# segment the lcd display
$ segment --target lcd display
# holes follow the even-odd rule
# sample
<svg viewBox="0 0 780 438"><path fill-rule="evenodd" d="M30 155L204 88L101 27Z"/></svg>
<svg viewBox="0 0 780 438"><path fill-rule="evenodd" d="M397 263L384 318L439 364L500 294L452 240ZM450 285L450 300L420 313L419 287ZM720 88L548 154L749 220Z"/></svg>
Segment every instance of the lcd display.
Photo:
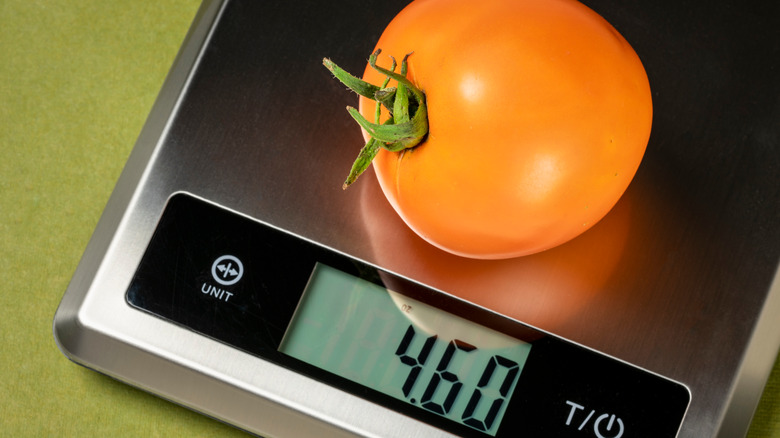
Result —
<svg viewBox="0 0 780 438"><path fill-rule="evenodd" d="M495 436L532 345L394 292L371 282L319 263L315 267L279 349L283 353L425 410L486 433Z"/></svg>

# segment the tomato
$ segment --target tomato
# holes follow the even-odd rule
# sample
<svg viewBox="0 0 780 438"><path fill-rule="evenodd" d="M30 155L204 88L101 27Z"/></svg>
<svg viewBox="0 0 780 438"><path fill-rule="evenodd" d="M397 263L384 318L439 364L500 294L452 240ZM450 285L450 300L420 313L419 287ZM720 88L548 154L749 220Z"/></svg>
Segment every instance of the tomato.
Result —
<svg viewBox="0 0 780 438"><path fill-rule="evenodd" d="M415 0L400 12L386 28L375 46L382 50L378 64L389 67L391 54L398 60L409 53L407 78L426 95L429 131L423 142L412 148L394 152L381 149L372 164L387 200L408 226L429 243L457 255L485 259L517 257L546 250L574 238L602 219L621 197L638 169L648 143L652 119L652 104L649 80L638 56L626 40L601 16L575 0ZM361 96L359 110L366 119L374 120L375 101ZM386 76L368 65L362 80L380 85Z"/></svg>

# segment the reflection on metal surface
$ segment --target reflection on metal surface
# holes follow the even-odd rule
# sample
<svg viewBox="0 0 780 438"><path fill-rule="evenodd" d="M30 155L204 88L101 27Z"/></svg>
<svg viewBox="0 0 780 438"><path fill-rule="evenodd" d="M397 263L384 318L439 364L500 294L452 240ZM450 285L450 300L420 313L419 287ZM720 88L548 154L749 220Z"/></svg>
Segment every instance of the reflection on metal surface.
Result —
<svg viewBox="0 0 780 438"><path fill-rule="evenodd" d="M421 239L408 228L387 202L372 172L368 172L356 189L361 190L360 210L373 252L373 257L381 266L495 311L546 330L555 331L564 326L596 296L601 293L607 280L613 272L622 254L631 223L631 204L629 199L624 199L601 221L586 233L563 245L538 254L505 260L482 260L460 257L440 250Z"/></svg>

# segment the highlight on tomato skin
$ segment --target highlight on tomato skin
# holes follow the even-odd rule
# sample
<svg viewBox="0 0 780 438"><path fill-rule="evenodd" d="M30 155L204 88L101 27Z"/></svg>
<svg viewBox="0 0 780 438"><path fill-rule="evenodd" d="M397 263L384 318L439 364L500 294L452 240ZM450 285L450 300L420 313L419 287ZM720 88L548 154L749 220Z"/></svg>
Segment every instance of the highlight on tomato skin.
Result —
<svg viewBox="0 0 780 438"><path fill-rule="evenodd" d="M392 208L415 233L434 246L460 256L481 259L513 258L545 251L573 239L601 220L619 200L639 167L649 139L652 122L652 101L649 82L641 61L628 42L602 17L576 0L415 0L400 12L385 29L375 46L382 51L375 63L390 68L392 55L397 60L410 53L405 77L424 94L429 130L422 144L400 151L379 150L372 163L379 183ZM360 96L359 111L368 121L375 117L376 101ZM365 82L381 85L388 77L369 65L362 76ZM398 85L393 79L387 87Z"/></svg>

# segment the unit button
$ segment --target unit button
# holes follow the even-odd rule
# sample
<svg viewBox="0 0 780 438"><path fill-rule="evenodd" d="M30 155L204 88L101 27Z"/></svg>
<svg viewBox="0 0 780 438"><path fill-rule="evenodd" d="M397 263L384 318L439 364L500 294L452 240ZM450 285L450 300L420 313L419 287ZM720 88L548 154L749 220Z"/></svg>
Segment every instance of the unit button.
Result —
<svg viewBox="0 0 780 438"><path fill-rule="evenodd" d="M201 286L201 293L219 301L229 302L235 293L225 288L239 282L243 276L244 272L244 266L240 259L232 255L223 255L218 257L213 261L210 271L212 279L218 284L216 285L204 281Z"/></svg>
<svg viewBox="0 0 780 438"><path fill-rule="evenodd" d="M589 409L584 406L574 402L567 400L566 403L570 408L565 424L566 426L575 428L579 431L592 429L593 433L596 438L619 438L623 436L624 430L624 424L622 420L613 414L605 413L599 413L594 409Z"/></svg>
<svg viewBox="0 0 780 438"><path fill-rule="evenodd" d="M242 278L244 269L241 261L237 257L230 255L222 255L213 262L211 270L211 274L215 281L224 286L232 285L238 282Z"/></svg>

